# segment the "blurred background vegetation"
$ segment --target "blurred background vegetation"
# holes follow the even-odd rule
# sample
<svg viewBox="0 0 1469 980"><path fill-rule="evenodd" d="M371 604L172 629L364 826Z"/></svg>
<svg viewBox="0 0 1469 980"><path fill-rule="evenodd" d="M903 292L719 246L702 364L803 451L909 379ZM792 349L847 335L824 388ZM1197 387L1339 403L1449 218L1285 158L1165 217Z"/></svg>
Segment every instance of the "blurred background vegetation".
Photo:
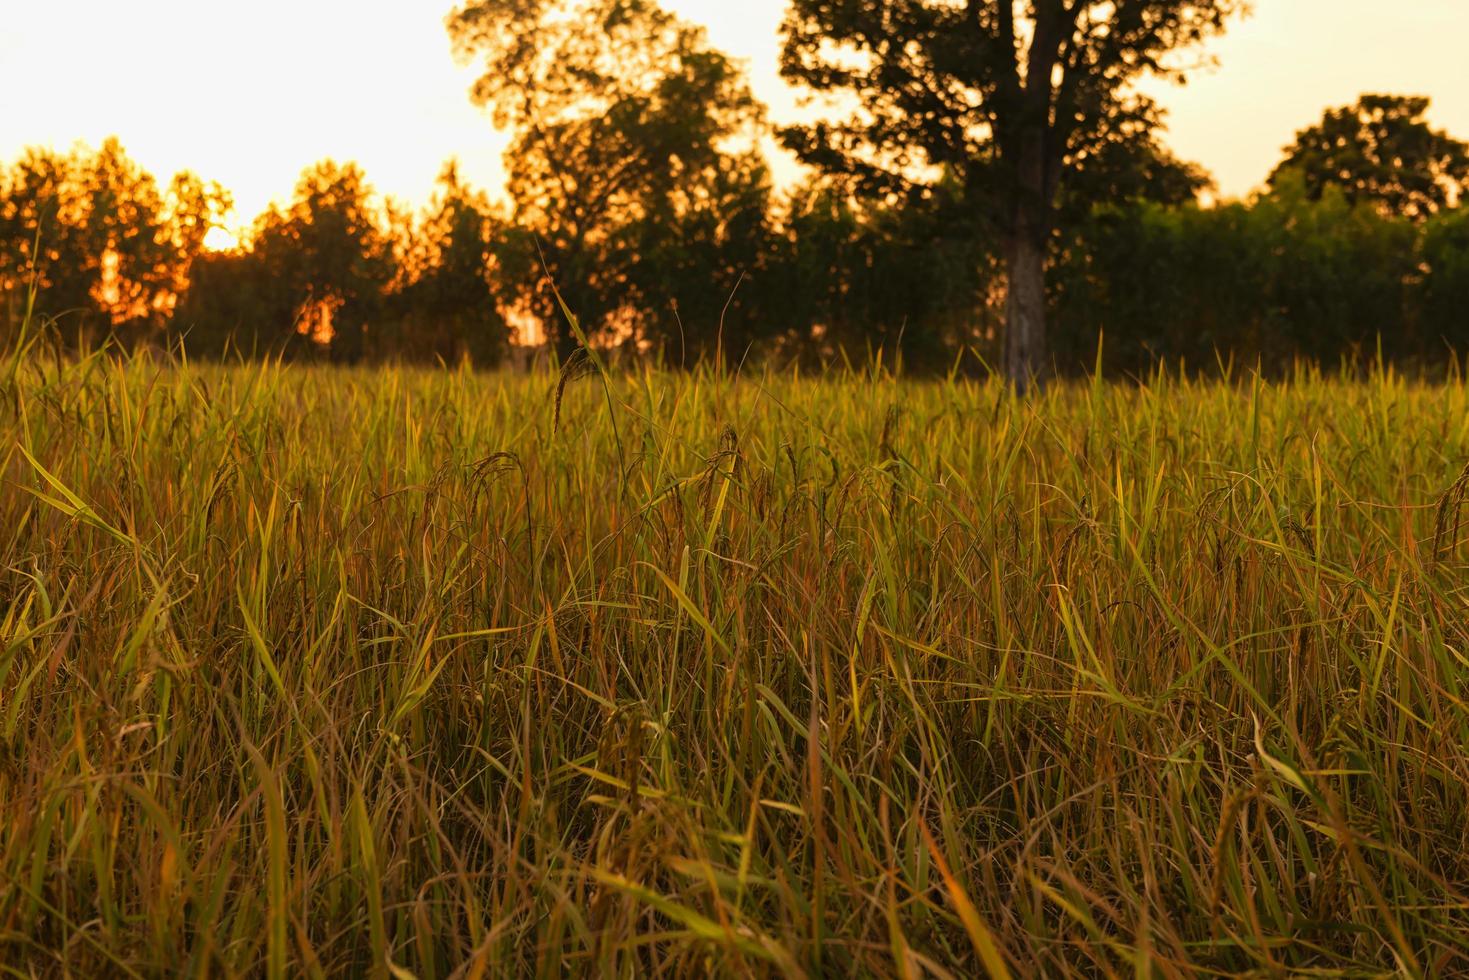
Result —
<svg viewBox="0 0 1469 980"><path fill-rule="evenodd" d="M32 300L62 346L180 347L193 357L496 365L574 348L556 292L597 344L677 368L707 357L812 364L882 358L916 371L977 370L1000 359L1005 319L1007 228L984 203L1004 190L985 144L883 171L834 148L850 135L823 126L775 131L735 62L710 46L702 31L649 4L596 0L551 18L546 4L467 4L448 19L459 56L485 64L472 98L513 134L503 200L466 184L446 162L434 200L420 214L377 194L358 165L322 160L303 171L291 200L258 216L236 248L205 247L231 206L228 190L186 172L165 184L131 160L117 139L63 153L38 148L0 168L0 330L15 335ZM1165 149L1157 108L1140 100L1100 108L1096 127L1072 147L1047 247L1047 358L1064 375L1101 364L1111 374L1145 373L1161 361L1208 373L1259 362L1268 371L1304 359L1330 367L1380 358L1434 372L1469 345L1469 215L1461 205L1469 175L1469 147L1425 122L1426 98L1367 95L1299 134L1262 192L1244 201L1216 201L1208 174ZM776 192L762 148L779 139L809 165L804 183ZM831 89L831 71L803 62L800 10L787 27L788 78ZM943 141L938 130L901 135L910 143ZM833 36L843 25L816 24L812 38ZM878 147L880 119L858 135ZM847 92L882 94L845 78Z"/></svg>

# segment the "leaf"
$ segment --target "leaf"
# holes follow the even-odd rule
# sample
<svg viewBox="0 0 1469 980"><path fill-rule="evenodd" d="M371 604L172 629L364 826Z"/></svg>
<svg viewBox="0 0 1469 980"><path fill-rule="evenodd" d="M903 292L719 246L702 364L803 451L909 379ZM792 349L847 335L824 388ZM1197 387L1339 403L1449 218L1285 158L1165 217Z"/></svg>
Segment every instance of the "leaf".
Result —
<svg viewBox="0 0 1469 980"><path fill-rule="evenodd" d="M975 950L990 977L1000 980L1009 980L1011 974L992 933L984 923L964 888L953 874L942 852L921 815L918 820L919 826L930 853L943 879L945 887Z"/></svg>

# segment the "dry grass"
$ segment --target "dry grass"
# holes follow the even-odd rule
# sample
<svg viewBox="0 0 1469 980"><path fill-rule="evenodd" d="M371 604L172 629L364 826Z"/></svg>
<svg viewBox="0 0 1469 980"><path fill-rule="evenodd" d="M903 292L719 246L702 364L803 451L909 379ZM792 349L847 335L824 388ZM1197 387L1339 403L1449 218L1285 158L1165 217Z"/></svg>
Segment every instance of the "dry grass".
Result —
<svg viewBox="0 0 1469 980"><path fill-rule="evenodd" d="M911 975L1441 974L1469 972L1469 620L1460 518L1469 435L1467 389L1302 376L1290 385L1073 386L1021 403L993 384L897 382L880 374L815 379L648 375L567 385L553 433L557 378L267 367L213 368L30 358L0 373L0 961L15 976Z"/></svg>

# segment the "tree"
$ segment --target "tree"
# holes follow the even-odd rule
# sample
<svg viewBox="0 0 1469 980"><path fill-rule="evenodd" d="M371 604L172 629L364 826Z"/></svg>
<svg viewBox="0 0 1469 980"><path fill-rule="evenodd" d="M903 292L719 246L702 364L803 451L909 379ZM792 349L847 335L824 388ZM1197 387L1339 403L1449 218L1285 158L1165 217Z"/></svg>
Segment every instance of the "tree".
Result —
<svg viewBox="0 0 1469 980"><path fill-rule="evenodd" d="M859 107L845 119L784 130L785 143L810 164L866 182L899 187L923 186L947 170L956 171L975 206L983 208L1004 239L1007 276L1005 370L1020 391L1041 376L1045 360L1047 254L1062 189L1105 144L1135 140L1159 126L1157 106L1131 89L1131 82L1148 73L1182 79L1184 69L1168 56L1222 31L1228 17L1246 8L1245 0L874 0L794 0L783 26L782 74L821 93L846 96Z"/></svg>
<svg viewBox="0 0 1469 980"><path fill-rule="evenodd" d="M491 108L495 124L515 133L505 158L516 231L503 237L497 252L511 279L528 284L520 302L566 350L572 341L562 327L559 303L540 273L541 265L589 334L605 338L666 340L678 332L669 281L699 279L698 295L727 299L751 258L750 237L762 231L770 181L757 144L763 114L736 63L709 47L703 31L666 13L652 0L473 0L450 16L448 26L460 60L481 58L484 70L471 95L476 103Z"/></svg>
<svg viewBox="0 0 1469 980"><path fill-rule="evenodd" d="M0 183L0 285L7 297L8 320L16 321L31 289L36 291L37 312L52 317L71 311L91 312L92 271L100 262L100 255L90 259L79 226L87 208L78 177L79 164L75 153L67 157L47 150L29 149L15 164L7 168Z"/></svg>
<svg viewBox="0 0 1469 980"><path fill-rule="evenodd" d="M990 293L996 281L994 242L976 224L953 181L941 182L922 200L872 198L855 193L848 183L819 176L793 190L781 239L770 256L763 316L779 327L795 353L825 359L854 354L924 369L949 368L957 352L986 342L996 332Z"/></svg>
<svg viewBox="0 0 1469 980"><path fill-rule="evenodd" d="M453 161L441 170L433 199L420 225L409 230L399 270L406 279L392 296L397 315L392 318L399 335L394 352L418 360L440 360L448 364L466 359L477 365L490 365L502 359L510 331L500 311L491 274L493 262L491 251L496 225L488 198L463 182Z"/></svg>
<svg viewBox="0 0 1469 980"><path fill-rule="evenodd" d="M1364 94L1356 105L1328 110L1318 124L1298 132L1294 143L1285 149L1286 157L1268 180L1274 188L1286 173L1297 170L1304 178L1309 194L1317 200L1328 186L1340 187L1351 203L1368 203L1388 214L1423 220L1461 199L1469 185L1469 146L1430 126L1424 118L1430 104L1429 98Z"/></svg>
<svg viewBox="0 0 1469 980"><path fill-rule="evenodd" d="M281 303L282 287L254 252L241 248L200 254L192 265L189 288L174 311L170 326L191 357L217 359L232 356L250 357L276 354L305 343L305 339L294 337L274 322L293 313Z"/></svg>
<svg viewBox="0 0 1469 980"><path fill-rule="evenodd" d="M1282 367L1300 359L1327 366L1352 353L1403 358L1431 349L1436 336L1414 326L1414 294L1426 264L1442 275L1445 299L1454 291L1455 257L1451 240L1428 255L1416 247L1423 234L1415 223L1349 204L1340 188L1329 186L1319 199L1311 200L1298 173L1286 176L1275 193L1211 208L1134 203L1099 207L1088 220L1071 227L1055 271L1054 307L1060 342L1056 346L1062 365L1084 368L1095 362L1097 331L1105 330L1104 370L1147 373L1157 361L1185 362L1193 369L1210 369L1219 357Z"/></svg>
<svg viewBox="0 0 1469 980"><path fill-rule="evenodd" d="M253 257L264 266L265 280L261 326L270 331L267 348L293 343L298 336L321 344L338 361L355 362L364 356L369 326L381 316L384 295L395 276L395 264L380 210L375 205L372 191L358 165L323 161L306 170L298 182L289 208L272 207L255 222Z"/></svg>
<svg viewBox="0 0 1469 980"><path fill-rule="evenodd" d="M64 320L67 333L104 334L130 342L142 342L160 333L180 296L187 287L190 267L202 250L204 236L229 208L229 196L216 184L207 184L188 172L174 177L167 190L131 159L116 138L109 138L97 152L77 149L63 156L47 150L30 150L0 178L0 292L11 295L34 286L37 290L37 312Z"/></svg>
<svg viewBox="0 0 1469 980"><path fill-rule="evenodd" d="M1459 207L1436 216L1425 224L1421 244L1421 255L1426 271L1422 284L1420 329L1431 353L1440 353L1444 343L1464 353L1469 353L1469 208Z"/></svg>

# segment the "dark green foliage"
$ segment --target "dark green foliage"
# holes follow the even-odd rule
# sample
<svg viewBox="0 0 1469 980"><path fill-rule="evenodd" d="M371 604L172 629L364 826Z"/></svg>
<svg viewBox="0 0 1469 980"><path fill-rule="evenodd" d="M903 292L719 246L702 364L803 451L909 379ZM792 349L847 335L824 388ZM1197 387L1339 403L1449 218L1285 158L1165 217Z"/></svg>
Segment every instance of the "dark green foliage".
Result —
<svg viewBox="0 0 1469 980"><path fill-rule="evenodd" d="M1429 98L1364 94L1356 105L1326 111L1321 122L1298 133L1295 142L1285 150L1286 157L1269 179L1275 187L1292 172L1299 172L1311 197L1318 198L1330 187L1341 188L1349 202L1372 204L1387 214L1422 220L1458 201L1469 186L1469 145L1432 128L1424 118L1430 104Z"/></svg>
<svg viewBox="0 0 1469 980"><path fill-rule="evenodd" d="M730 153L728 120L756 109L729 62L706 51L699 33L637 3L624 14L667 29L667 42L688 54L684 68L656 76L651 97L632 85L610 139L635 155L622 177L593 174L607 192L591 224L567 225L564 213L590 214L573 194L563 214L524 183L517 213L503 213L447 166L428 209L414 216L376 198L357 166L323 162L304 172L291 203L260 216L249 241L230 253L204 250L204 238L229 205L224 190L184 173L163 188L111 140L97 153L32 151L0 172L0 326L8 343L18 332L35 287L35 322L67 345L107 340L130 347L182 343L192 356L495 365L510 351L511 324L557 330L565 320L548 287L548 268L569 308L603 345L621 343L667 364L876 361L926 373L1001 364L1008 240L958 167L945 167L925 184L887 190L853 175L816 177L773 204L765 171L751 145ZM1160 359L1208 372L1233 362L1282 372L1298 358L1328 365L1378 356L1440 373L1448 355L1469 352L1469 212L1457 207L1407 215L1288 166L1275 173L1269 194L1208 209L1192 202L1205 177L1173 158L1143 125L1124 142L1101 141L1090 148L1056 205L1066 228L1050 245L1051 363L1067 375L1092 369L1102 339L1102 367L1113 373L1144 374ZM568 125L593 155L606 122L577 116ZM696 102L718 89L735 116L697 118ZM531 141L522 172L529 181L543 147ZM593 44L573 30L562 45Z"/></svg>
<svg viewBox="0 0 1469 980"><path fill-rule="evenodd" d="M1433 350L1440 345L1460 352L1469 351L1469 209L1461 207L1432 219L1424 230L1422 241L1422 256L1425 273L1422 288L1422 322L1419 332L1427 350Z"/></svg>
<svg viewBox="0 0 1469 980"><path fill-rule="evenodd" d="M955 186L942 184L932 195L915 200L865 201L829 183L804 187L794 195L770 280L770 314L793 351L821 360L870 355L880 350L917 369L945 369L965 347L992 342L999 328L993 295L1003 281L994 250Z"/></svg>
<svg viewBox="0 0 1469 980"><path fill-rule="evenodd" d="M279 284L273 281L269 270L256 254L242 250L205 253L198 256L192 266L190 287L176 311L171 325L191 356L212 359L282 356L293 358L311 356L316 350L309 340L292 329L297 314L283 298Z"/></svg>
<svg viewBox="0 0 1469 980"><path fill-rule="evenodd" d="M291 323L288 329L325 345L335 361L353 362L362 358L371 325L381 317L383 295L395 272L389 242L361 170L353 164L338 165L328 159L307 170L299 180L291 206L284 210L272 208L256 222L253 254L263 264L273 288L268 300L273 324ZM290 322L282 315L287 309L295 312Z"/></svg>
<svg viewBox="0 0 1469 980"><path fill-rule="evenodd" d="M1146 371L1154 360L1184 361L1201 370L1213 367L1218 353L1278 369L1299 358L1330 364L1354 353L1374 354L1379 339L1386 354L1402 357L1443 354L1423 340L1434 335L1437 310L1419 312L1418 232L1410 222L1387 219L1371 209L1353 208L1338 191L1311 202L1297 178L1251 205L1237 203L1211 209L1140 204L1100 209L1067 240L1056 274L1057 357L1069 369L1091 366L1100 332L1105 334L1106 365L1117 370ZM1439 261L1451 268L1453 247L1445 241Z"/></svg>
<svg viewBox="0 0 1469 980"><path fill-rule="evenodd" d="M462 184L453 165L445 166L434 200L418 223L379 206L358 167L324 161L303 173L289 208L271 210L257 220L251 249L199 257L192 286L174 320L192 354L217 357L229 352L244 356L326 357L345 364L366 359L492 365L503 357L510 335L493 288L491 247L496 225L484 195Z"/></svg>
<svg viewBox="0 0 1469 980"><path fill-rule="evenodd" d="M676 357L713 348L725 305L741 278L757 269L767 230L768 174L757 145L763 117L738 64L708 46L703 30L680 21L649 0L584 0L566 6L538 0L471 2L450 17L449 28L461 58L483 60L484 72L472 95L515 135L506 159L515 230L500 241L504 266L517 272L510 299L536 317L565 352L575 345L559 306L564 299L588 334L602 339L643 341ZM736 313L742 336L753 327L737 297Z"/></svg>
<svg viewBox="0 0 1469 980"><path fill-rule="evenodd" d="M500 310L492 249L499 228L485 195L465 186L452 162L440 174L437 193L419 227L408 230L406 254L400 257L399 275L404 280L395 290L389 302L392 313L385 328L395 333L378 341L378 345L400 353L405 360L451 364L466 360L481 366L497 364L505 354L511 332Z"/></svg>
<svg viewBox="0 0 1469 980"><path fill-rule="evenodd" d="M1183 70L1169 55L1222 31L1228 18L1248 7L1240 0L1031 0L1017 5L1009 0L794 0L785 21L782 73L819 93L843 95L856 107L848 118L784 130L786 145L816 168L882 189L926 184L952 172L974 207L994 223L1004 248L1007 284L1006 375L1021 389L1045 371L1045 286L1048 245L1059 218L1072 181L1092 168L1164 183L1177 195L1178 167L1119 166L1118 157L1146 158L1160 115L1155 104L1136 93L1132 81L1149 74L1182 78Z"/></svg>

